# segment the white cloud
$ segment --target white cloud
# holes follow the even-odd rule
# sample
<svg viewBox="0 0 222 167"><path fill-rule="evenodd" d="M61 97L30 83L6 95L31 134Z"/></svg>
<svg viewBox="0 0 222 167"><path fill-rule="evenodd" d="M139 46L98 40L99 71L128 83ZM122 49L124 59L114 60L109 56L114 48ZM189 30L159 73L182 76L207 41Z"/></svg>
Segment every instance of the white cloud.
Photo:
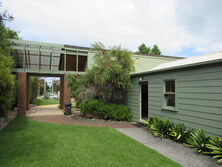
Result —
<svg viewBox="0 0 222 167"><path fill-rule="evenodd" d="M77 0L8 0L3 2L3 6L15 17L15 21L9 24L11 27L21 32L20 34L23 39L35 39L41 41L70 44L77 45L88 46L96 41L100 41L107 45L116 45L120 44L124 47L136 51L139 44L144 42L148 45L158 44L165 55L175 55L180 52L185 48L192 48L197 52L208 52L221 50L222 44L222 38L219 38L219 31L222 27L221 20L221 12L217 11L222 4L220 0L216 0L212 1L208 0L203 1L199 0L192 1L168 0L120 0Z"/></svg>

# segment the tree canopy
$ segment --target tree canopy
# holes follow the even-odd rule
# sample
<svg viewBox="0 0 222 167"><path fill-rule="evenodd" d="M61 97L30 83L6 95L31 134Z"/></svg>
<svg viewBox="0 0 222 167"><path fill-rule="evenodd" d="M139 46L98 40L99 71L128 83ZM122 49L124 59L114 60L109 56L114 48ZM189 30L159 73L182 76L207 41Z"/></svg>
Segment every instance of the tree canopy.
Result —
<svg viewBox="0 0 222 167"><path fill-rule="evenodd" d="M10 21L12 20L12 16L8 15L7 12L4 12L0 13L0 116L6 116L7 111L9 110L15 101L15 78L13 74L11 72L12 67L13 69L14 63L12 57L10 56L10 52L11 48L10 47L11 43L10 39L15 38L17 38L17 33L14 31L6 27L5 24L6 21Z"/></svg>
<svg viewBox="0 0 222 167"><path fill-rule="evenodd" d="M151 48L147 47L144 43L142 44L138 47L139 52L145 54L150 54L150 49Z"/></svg>
<svg viewBox="0 0 222 167"><path fill-rule="evenodd" d="M150 52L151 55L160 55L161 53L161 52L158 46L156 44L154 45L153 46Z"/></svg>
<svg viewBox="0 0 222 167"><path fill-rule="evenodd" d="M94 64L91 69L87 70L85 75L82 76L80 80L82 80L78 86L82 85L81 91L79 92L80 96L85 93L86 97L88 92L89 96L99 98L105 102L112 103L121 103L123 97L126 90L130 85L130 73L134 71L134 63L132 59L132 53L125 49L123 49L119 46L115 46L108 49L101 43L98 42L93 45L93 49L95 53Z"/></svg>
<svg viewBox="0 0 222 167"><path fill-rule="evenodd" d="M142 44L138 47L139 53L145 54L156 55L160 55L161 53L160 49L159 48L155 43L155 46L154 44L152 48L148 47L143 43L144 44Z"/></svg>

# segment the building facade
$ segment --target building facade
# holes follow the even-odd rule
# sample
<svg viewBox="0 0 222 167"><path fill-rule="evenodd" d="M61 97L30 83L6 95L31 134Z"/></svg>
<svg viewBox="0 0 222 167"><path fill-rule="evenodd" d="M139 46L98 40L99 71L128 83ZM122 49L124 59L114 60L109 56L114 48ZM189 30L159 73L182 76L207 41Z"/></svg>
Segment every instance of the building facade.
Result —
<svg viewBox="0 0 222 167"><path fill-rule="evenodd" d="M145 72L133 74L131 78L132 84L127 93L125 101L127 106L129 106L133 113L133 119L136 121L143 121L151 117L168 118L175 123L184 123L187 127L204 129L209 135L221 136L222 132L222 52L214 54L195 57L176 61L159 65Z"/></svg>
<svg viewBox="0 0 222 167"><path fill-rule="evenodd" d="M18 111L19 115L25 115L27 110L29 109L28 95L29 93L29 79L31 76L50 77L59 77L61 86L60 87L60 109L64 108L64 104L70 102L71 96L71 91L66 80L66 75L70 73L79 75L84 74L85 70L89 69L93 66L95 53L91 48L57 44L40 42L29 41L21 40L13 40L12 50L11 55L15 61L15 67L13 71L17 76L19 84L18 85ZM133 54L133 58L135 65L136 72L140 72L151 68L159 64L176 60L181 58L178 57L162 56L140 55L135 53Z"/></svg>

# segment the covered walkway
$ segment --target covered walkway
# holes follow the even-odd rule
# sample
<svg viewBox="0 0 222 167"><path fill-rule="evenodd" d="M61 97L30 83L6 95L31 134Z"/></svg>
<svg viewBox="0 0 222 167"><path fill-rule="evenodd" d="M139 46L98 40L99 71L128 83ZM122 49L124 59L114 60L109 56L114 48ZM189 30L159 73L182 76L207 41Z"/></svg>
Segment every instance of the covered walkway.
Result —
<svg viewBox="0 0 222 167"><path fill-rule="evenodd" d="M28 117L43 116L61 115L63 115L63 110L59 109L59 107L56 103L55 105L51 105L37 106L32 107L28 112L27 110L26 116Z"/></svg>
<svg viewBox="0 0 222 167"><path fill-rule="evenodd" d="M11 54L15 62L15 67L12 72L16 74L18 81L18 98L17 102L18 108L18 116L26 116L26 113L29 109L29 81L31 76L48 77L60 77L60 104L59 108L63 109L65 103L71 103L71 91L68 85L66 78L67 74L83 74L89 63L88 59L89 49L87 48L82 48L66 45L55 44L49 43L28 41L22 40L13 40L13 44ZM30 112L34 115L35 110Z"/></svg>
<svg viewBox="0 0 222 167"><path fill-rule="evenodd" d="M66 103L70 103L71 101L71 90L68 86L68 83L66 79L66 74L51 74L33 73L23 72L19 72L17 73L18 81L18 104L17 102L18 110L18 115L21 116L26 116L26 111L30 110L29 109L29 80L30 76L44 76L59 77L60 79L60 103L59 107L60 109L64 109L65 102ZM42 107L37 107L33 109L31 110L40 110L41 108Z"/></svg>

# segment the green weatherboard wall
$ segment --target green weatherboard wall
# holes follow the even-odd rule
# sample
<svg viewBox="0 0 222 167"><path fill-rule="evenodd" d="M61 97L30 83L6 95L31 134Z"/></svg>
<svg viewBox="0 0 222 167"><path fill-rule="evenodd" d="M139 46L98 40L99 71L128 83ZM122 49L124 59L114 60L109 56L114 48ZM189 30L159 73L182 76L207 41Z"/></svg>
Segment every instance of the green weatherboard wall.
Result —
<svg viewBox="0 0 222 167"><path fill-rule="evenodd" d="M166 56L148 55L143 55L135 54L133 53L132 59L133 59L135 67L135 73L143 72L148 70L152 68L157 65L164 63L171 62L169 61L174 61L182 58L176 57ZM89 52L88 55L88 68L92 67L94 64L94 59L95 53L91 52Z"/></svg>
<svg viewBox="0 0 222 167"><path fill-rule="evenodd" d="M216 64L206 65L187 68L177 70L154 73L132 76L132 84L127 93L126 103L131 109L133 113L133 117L135 121L140 121L140 114L139 91L139 82L140 78L148 81L148 106L149 117L163 117L168 118L172 121L176 123L183 123L187 126L191 128L200 128L205 130L208 134L212 135L221 136L222 134L222 63L218 63ZM175 110L167 110L163 108L164 100L163 98L164 80L175 79L176 99L176 105Z"/></svg>

